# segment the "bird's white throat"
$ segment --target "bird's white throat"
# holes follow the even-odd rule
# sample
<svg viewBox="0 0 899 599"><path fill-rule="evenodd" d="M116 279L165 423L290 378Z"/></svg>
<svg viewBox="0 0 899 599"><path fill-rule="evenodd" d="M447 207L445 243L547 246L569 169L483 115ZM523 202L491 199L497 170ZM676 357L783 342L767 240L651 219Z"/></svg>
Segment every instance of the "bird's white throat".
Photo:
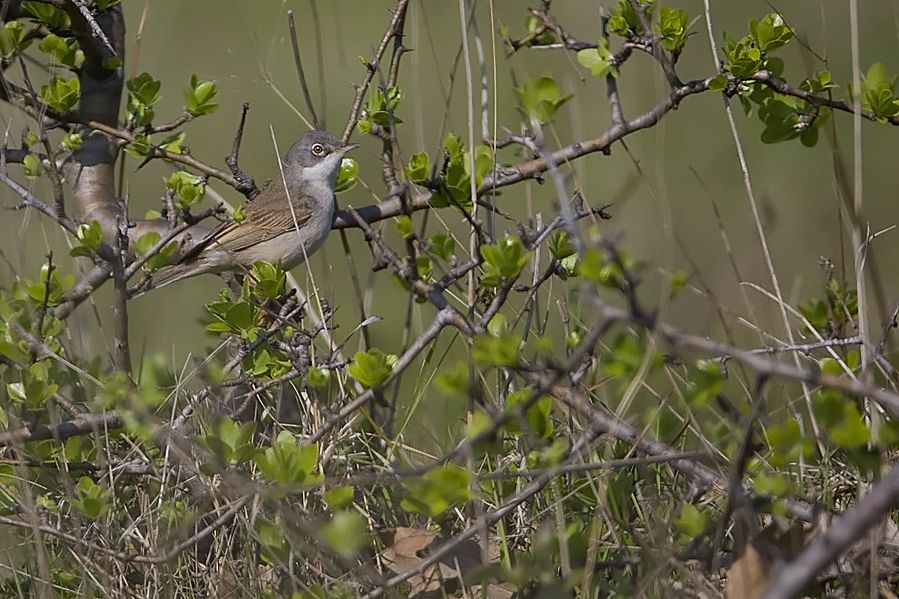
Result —
<svg viewBox="0 0 899 599"><path fill-rule="evenodd" d="M300 181L317 187L324 185L333 188L340 168L342 157L337 155L331 155L312 167L304 167L299 174Z"/></svg>

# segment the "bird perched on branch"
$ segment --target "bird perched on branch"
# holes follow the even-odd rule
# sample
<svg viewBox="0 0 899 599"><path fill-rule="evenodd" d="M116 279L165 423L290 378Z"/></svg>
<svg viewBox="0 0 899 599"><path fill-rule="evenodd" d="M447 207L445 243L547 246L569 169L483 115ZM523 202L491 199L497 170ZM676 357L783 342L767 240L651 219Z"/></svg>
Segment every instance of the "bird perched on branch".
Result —
<svg viewBox="0 0 899 599"><path fill-rule="evenodd" d="M283 162L283 175L269 182L246 206L244 220L222 223L187 251L177 263L163 268L153 274L152 282L147 288L139 290L135 295L204 273L246 272L258 261L281 263L286 270L301 263L321 246L331 229L335 211L334 189L343 156L358 145L344 144L336 137L326 131L314 130L305 133L290 149Z"/></svg>

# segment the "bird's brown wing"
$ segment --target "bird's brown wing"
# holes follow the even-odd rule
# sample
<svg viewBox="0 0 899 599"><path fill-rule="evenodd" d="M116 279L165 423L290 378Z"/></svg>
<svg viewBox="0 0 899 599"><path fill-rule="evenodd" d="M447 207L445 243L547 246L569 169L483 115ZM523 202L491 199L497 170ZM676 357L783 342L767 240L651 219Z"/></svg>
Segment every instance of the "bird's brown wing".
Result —
<svg viewBox="0 0 899 599"><path fill-rule="evenodd" d="M223 223L214 229L183 256L182 262L194 259L207 248L234 253L294 230L297 226L301 226L311 217L313 208L310 199L295 189L290 195L293 213L290 209L282 180L277 180L267 183L257 196L246 205L245 218L241 223L233 222Z"/></svg>

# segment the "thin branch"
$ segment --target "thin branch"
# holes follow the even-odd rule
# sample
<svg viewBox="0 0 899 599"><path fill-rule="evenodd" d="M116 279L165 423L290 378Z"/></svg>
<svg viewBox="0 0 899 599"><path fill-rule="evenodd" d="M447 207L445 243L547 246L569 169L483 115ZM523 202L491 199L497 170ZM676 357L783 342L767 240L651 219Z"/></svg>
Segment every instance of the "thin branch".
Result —
<svg viewBox="0 0 899 599"><path fill-rule="evenodd" d="M238 162L239 151L247 115L249 108L249 103L244 101L238 127L233 141L231 153L225 157L225 161L238 185L235 189L251 200L259 193L258 189L253 178L240 168Z"/></svg>
<svg viewBox="0 0 899 599"><path fill-rule="evenodd" d="M344 144L348 141L356 126L364 98L370 84L378 70L381 61L390 41L397 32L399 25L404 18L410 0L399 0L391 21L374 54L373 59L366 64L366 73L361 84L356 89L356 93L342 138Z"/></svg>
<svg viewBox="0 0 899 599"><path fill-rule="evenodd" d="M289 9L287 12L293 55L294 60L303 94L306 104L316 128L321 128L322 124L318 118L311 97L302 63L298 39L293 10ZM318 50L320 54L323 50L323 48L319 45Z"/></svg>

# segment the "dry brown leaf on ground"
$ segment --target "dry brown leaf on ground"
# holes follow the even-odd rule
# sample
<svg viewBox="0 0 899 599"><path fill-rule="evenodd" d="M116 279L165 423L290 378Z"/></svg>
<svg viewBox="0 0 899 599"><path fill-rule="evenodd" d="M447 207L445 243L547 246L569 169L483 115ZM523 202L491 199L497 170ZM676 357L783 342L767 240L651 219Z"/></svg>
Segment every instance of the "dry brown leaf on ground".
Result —
<svg viewBox="0 0 899 599"><path fill-rule="evenodd" d="M468 539L460 544L449 554L422 572L409 578L408 582L410 586L409 594L410 598L425 599L432 596L437 597L457 591L466 577L484 565L480 545L476 539ZM422 560L427 557L430 550L439 546L446 541L437 534L426 529L398 527L399 528L382 531L379 535L385 547L380 554L381 562L397 575L419 565ZM510 599L514 594L514 586L490 584L487 588L487 599ZM499 548L492 542L489 548L488 563L494 563L499 558ZM481 585L475 585L469 588L469 594L474 593L479 597Z"/></svg>
<svg viewBox="0 0 899 599"><path fill-rule="evenodd" d="M788 527L775 521L766 526L753 540L737 551L738 555L728 572L726 592L727 599L754 599L762 595L773 577L772 560L776 559L788 562L796 556L812 538L813 531L804 532L802 523L796 522Z"/></svg>

